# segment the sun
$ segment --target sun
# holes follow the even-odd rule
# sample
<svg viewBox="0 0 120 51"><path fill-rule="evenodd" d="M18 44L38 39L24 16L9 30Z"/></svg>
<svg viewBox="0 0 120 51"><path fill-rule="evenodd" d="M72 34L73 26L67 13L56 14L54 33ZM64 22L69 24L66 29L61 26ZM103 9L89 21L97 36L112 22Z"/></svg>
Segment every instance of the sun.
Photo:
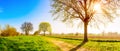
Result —
<svg viewBox="0 0 120 51"><path fill-rule="evenodd" d="M94 10L99 12L101 9L101 5L99 4L95 4L94 6Z"/></svg>

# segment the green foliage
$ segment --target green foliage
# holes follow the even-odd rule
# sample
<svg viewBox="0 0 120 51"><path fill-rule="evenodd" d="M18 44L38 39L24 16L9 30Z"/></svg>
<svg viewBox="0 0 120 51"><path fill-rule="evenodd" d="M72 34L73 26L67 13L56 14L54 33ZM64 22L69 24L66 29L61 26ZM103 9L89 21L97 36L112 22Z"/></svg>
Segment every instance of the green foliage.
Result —
<svg viewBox="0 0 120 51"><path fill-rule="evenodd" d="M19 35L19 34L16 29L17 28L12 27L8 25L6 25L5 29L2 30L1 35L2 36L14 36Z"/></svg>
<svg viewBox="0 0 120 51"><path fill-rule="evenodd" d="M50 34L52 31L52 29L50 23L46 22L41 22L39 26L39 31L43 31L45 35L45 33L47 30Z"/></svg>
<svg viewBox="0 0 120 51"><path fill-rule="evenodd" d="M0 50L3 51L58 51L58 47L57 47L50 42L45 39L44 37L36 36L18 36L14 37L6 37L0 38Z"/></svg>
<svg viewBox="0 0 120 51"><path fill-rule="evenodd" d="M33 27L32 23L28 22L24 22L21 27L21 29L24 33L25 32L26 35L28 35L30 31L34 30L33 29Z"/></svg>

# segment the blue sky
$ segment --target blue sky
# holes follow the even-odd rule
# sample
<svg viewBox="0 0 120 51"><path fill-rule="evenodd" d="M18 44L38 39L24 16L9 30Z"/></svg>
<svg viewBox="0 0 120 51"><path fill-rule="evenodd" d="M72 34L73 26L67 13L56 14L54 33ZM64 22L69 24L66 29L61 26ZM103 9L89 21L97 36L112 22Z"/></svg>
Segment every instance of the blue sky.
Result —
<svg viewBox="0 0 120 51"><path fill-rule="evenodd" d="M0 16L2 20L8 20L16 18L19 18L23 16L28 14L36 8L40 2L40 0L34 0L36 1L32 0L0 0L0 6L1 12Z"/></svg>
<svg viewBox="0 0 120 51"><path fill-rule="evenodd" d="M77 27L71 27L59 21L54 21L52 16L50 12L51 8L50 4L50 0L0 0L0 24L3 28L6 24L8 24L14 27L19 31L21 32L21 28L20 30L21 24L23 24L25 22L30 22L32 23L34 28L33 32L37 30L38 30L38 26L40 23L41 22L46 21L50 23L51 23L52 28L54 33L69 33L73 32L74 33L79 32L83 32L83 28L78 29ZM104 28L101 29L103 30L98 30L89 28L89 32L91 33L94 32L92 33L100 32L104 30L106 31L110 31L117 32L115 31L119 32L119 28L118 30L119 25L114 25L118 23L118 20L117 23L110 24L106 29ZM114 28L110 29L110 27L111 27L114 26ZM77 22L76 20L75 23Z"/></svg>
<svg viewBox="0 0 120 51"><path fill-rule="evenodd" d="M0 24L2 27L7 24L8 24L15 27L19 30L20 30L20 28L21 24L25 22L25 21L30 22L32 22L34 25L34 22L39 22L48 20L49 21L52 19L48 18L47 18L44 16L49 14L50 16L49 9L50 11L50 7L49 4L50 6L50 1L48 0L0 0ZM36 20L37 19L39 20Z"/></svg>
<svg viewBox="0 0 120 51"><path fill-rule="evenodd" d="M33 32L37 30L38 30L38 26L40 23L41 22L45 21L51 23L53 30L53 32L58 33L66 32L68 31L66 27L65 29L66 25L65 27L64 23L62 23L59 21L53 21L53 18L50 12L51 8L50 4L50 0L0 0L0 24L3 28L6 24L8 24L16 28L17 28L17 30L21 32L21 28L20 30L21 24L23 24L25 22L31 22L33 24L34 28Z"/></svg>

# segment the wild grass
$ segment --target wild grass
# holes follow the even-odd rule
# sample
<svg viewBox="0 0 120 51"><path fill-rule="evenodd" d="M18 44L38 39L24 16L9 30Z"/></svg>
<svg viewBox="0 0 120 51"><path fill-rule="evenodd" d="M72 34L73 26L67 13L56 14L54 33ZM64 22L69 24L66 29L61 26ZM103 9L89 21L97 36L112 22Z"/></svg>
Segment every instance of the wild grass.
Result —
<svg viewBox="0 0 120 51"><path fill-rule="evenodd" d="M17 36L13 37L1 37L0 40L0 51L58 51L58 47L53 44L45 39L44 37L40 36Z"/></svg>
<svg viewBox="0 0 120 51"><path fill-rule="evenodd" d="M82 46L80 46L87 49L92 51L120 51L120 40L117 39L115 40L115 39L113 40L113 39L108 39L106 38L106 39L103 39L101 38L101 39L97 39L98 38L94 39L94 38L90 38L88 43L88 42ZM83 41L83 38L75 38L70 36L70 37L64 37L64 36L50 36L51 38L54 38L77 46L80 45L82 42ZM70 37L71 37L71 38Z"/></svg>

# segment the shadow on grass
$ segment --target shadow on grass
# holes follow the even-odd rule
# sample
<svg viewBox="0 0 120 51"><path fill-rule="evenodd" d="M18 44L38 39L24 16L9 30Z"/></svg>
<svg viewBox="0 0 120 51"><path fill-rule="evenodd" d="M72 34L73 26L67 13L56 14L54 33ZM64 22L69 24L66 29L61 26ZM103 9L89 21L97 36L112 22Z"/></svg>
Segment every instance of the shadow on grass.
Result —
<svg viewBox="0 0 120 51"><path fill-rule="evenodd" d="M73 48L68 51L75 51L82 47L85 43L88 43L86 42L82 42L82 43L78 45L74 48Z"/></svg>
<svg viewBox="0 0 120 51"><path fill-rule="evenodd" d="M98 39L96 40L96 39L91 39L89 41L92 41L92 42L120 42L120 40ZM53 38L59 38L59 39L68 39L68 40L79 40L79 41L83 41L83 39L77 39L77 38L75 39L75 38L63 38L63 37L53 37ZM49 36L50 37L50 36ZM51 37L52 37L52 36Z"/></svg>
<svg viewBox="0 0 120 51"><path fill-rule="evenodd" d="M120 42L120 40L92 40L90 41L97 42Z"/></svg>

